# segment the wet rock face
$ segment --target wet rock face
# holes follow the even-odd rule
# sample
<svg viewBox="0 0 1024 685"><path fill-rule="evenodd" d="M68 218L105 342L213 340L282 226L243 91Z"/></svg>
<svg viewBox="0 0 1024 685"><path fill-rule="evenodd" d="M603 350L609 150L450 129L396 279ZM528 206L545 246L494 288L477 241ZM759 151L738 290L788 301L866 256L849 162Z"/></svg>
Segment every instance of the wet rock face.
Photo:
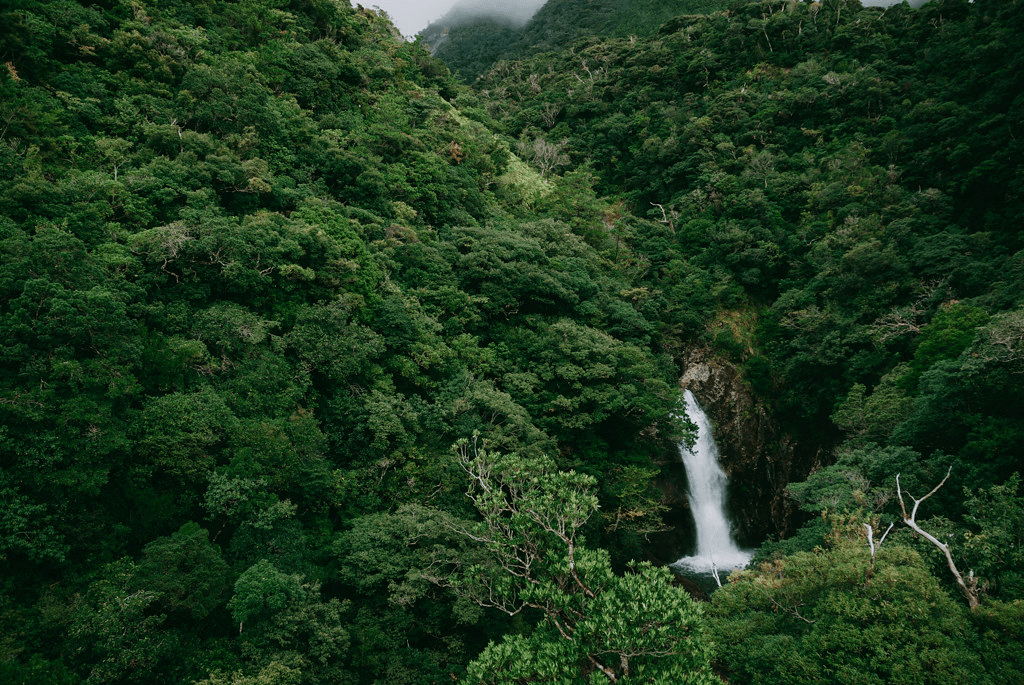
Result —
<svg viewBox="0 0 1024 685"><path fill-rule="evenodd" d="M752 395L734 365L716 358L703 348L686 351L683 361L684 372L679 385L691 391L714 425L714 436L720 452L720 464L730 479L729 506L735 536L741 546L757 544L770 535L784 535L792 531L795 510L787 501L784 490L788 483L803 480L820 458L817 450L802 448L779 431L763 404ZM687 553L686 545L691 544L692 528L686 498L685 472L677 455L667 455L661 466L662 473L657 484L671 510L665 521L677 528L660 541L670 549L681 548L680 556Z"/></svg>

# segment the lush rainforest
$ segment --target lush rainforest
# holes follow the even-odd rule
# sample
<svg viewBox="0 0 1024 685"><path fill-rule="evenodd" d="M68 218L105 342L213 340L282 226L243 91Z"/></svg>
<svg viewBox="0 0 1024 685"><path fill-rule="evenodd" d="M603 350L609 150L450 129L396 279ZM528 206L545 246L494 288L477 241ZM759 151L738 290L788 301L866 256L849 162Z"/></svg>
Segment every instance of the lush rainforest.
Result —
<svg viewBox="0 0 1024 685"><path fill-rule="evenodd" d="M671 3L607 2L609 20L577 33L548 25L546 44L508 54L464 41L471 62L446 65L419 42L404 42L384 13L338 0L8 0L0 10L0 681L7 683L181 683L191 685L506 683L1012 683L1024 678L1024 118L1024 10L1016 0L937 0L919 7L864 8L855 0L689 4L673 19L660 12ZM736 369L792 441L817 454L814 472L787 492L799 525L763 543L753 563L701 603L649 559L648 536L665 528L657 462L693 429L679 417L681 352L695 348ZM560 1L544 9L582 18L589 3Z"/></svg>
<svg viewBox="0 0 1024 685"><path fill-rule="evenodd" d="M424 29L419 36L420 40L456 74L470 82L487 72L494 63L502 59L518 59L539 53L568 47L576 40L586 37L638 37L655 33L664 22L677 16L723 10L729 5L726 0L565 0L547 0L530 21L519 27L507 19L482 17L476 13L459 12L459 5L451 12Z"/></svg>

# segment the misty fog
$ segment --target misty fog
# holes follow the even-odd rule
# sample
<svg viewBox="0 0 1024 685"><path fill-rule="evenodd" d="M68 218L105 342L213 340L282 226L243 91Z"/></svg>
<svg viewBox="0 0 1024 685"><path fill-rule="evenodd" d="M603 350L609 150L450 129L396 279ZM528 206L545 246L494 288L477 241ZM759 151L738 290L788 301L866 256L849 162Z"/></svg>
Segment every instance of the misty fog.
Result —
<svg viewBox="0 0 1024 685"><path fill-rule="evenodd" d="M525 25L547 1L543 0L462 0L439 21L448 24L460 23L469 20L491 19L516 25Z"/></svg>

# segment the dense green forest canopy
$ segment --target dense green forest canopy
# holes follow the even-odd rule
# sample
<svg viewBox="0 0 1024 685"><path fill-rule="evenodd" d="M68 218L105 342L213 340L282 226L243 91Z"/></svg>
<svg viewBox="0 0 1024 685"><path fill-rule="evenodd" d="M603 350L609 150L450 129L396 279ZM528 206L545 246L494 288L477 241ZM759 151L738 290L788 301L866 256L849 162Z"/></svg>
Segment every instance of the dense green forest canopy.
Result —
<svg viewBox="0 0 1024 685"><path fill-rule="evenodd" d="M682 9L675 19L643 10L672 4L550 2L541 15L608 5L602 30L562 37L549 22L550 43L497 64L469 87L421 45L404 42L384 15L336 0L11 0L0 13L0 680L17 683L411 683L1016 682L1024 669L1024 500L1019 479L1024 443L1024 25L1015 0L939 0L920 7L864 8L854 1L735 3ZM792 440L816 449L821 467L789 492L806 525L762 546L757 562L700 605L643 559L646 535L663 528L655 464L690 428L678 419L678 353L697 347L736 367ZM913 522L945 542L949 556L904 525L901 504L916 500ZM950 567L969 579L977 605L970 609Z"/></svg>
<svg viewBox="0 0 1024 685"><path fill-rule="evenodd" d="M584 3L577 0L548 0L525 26L517 26L499 18L459 15L458 8L449 15L434 22L420 33L418 38L429 47L433 55L443 60L453 72L470 82L485 73L496 61L520 58L538 53L569 48L575 41L585 37L613 37L634 39L654 33L662 23L679 15L704 14L727 7L727 0L590 0Z"/></svg>

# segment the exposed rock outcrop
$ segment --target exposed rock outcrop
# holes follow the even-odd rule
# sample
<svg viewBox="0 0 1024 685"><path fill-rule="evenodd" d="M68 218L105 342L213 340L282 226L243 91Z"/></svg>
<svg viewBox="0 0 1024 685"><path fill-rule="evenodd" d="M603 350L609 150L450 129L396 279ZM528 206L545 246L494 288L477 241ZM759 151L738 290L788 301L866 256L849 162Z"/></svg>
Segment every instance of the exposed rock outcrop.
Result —
<svg viewBox="0 0 1024 685"><path fill-rule="evenodd" d="M787 501L784 489L788 483L803 480L821 458L820 450L795 444L781 432L764 405L754 397L735 366L716 357L708 349L689 349L681 360L684 372L679 385L690 390L712 421L722 467L730 479L729 506L737 540L742 545L754 545L771 535L787 535L793 527L795 510ZM692 544L692 522L686 500L685 472L677 454L667 455L657 484L671 510L666 519L676 530L660 537L655 544L664 545L665 551L651 556L664 557L689 553L688 546Z"/></svg>

